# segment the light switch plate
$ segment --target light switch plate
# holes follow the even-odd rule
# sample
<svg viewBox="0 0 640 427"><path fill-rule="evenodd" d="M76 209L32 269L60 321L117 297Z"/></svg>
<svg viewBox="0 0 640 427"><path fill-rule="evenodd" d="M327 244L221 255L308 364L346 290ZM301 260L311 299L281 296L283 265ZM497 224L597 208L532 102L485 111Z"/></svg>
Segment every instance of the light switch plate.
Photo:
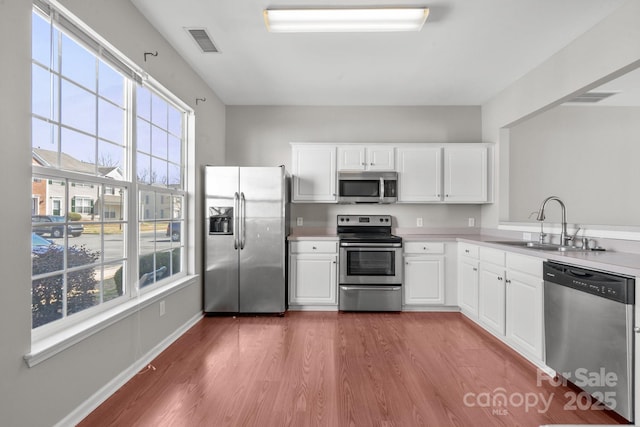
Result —
<svg viewBox="0 0 640 427"><path fill-rule="evenodd" d="M471 217L469 217L468 220L468 227L475 227L475 218Z"/></svg>
<svg viewBox="0 0 640 427"><path fill-rule="evenodd" d="M423 218L419 217L416 219L416 223L417 227L423 227Z"/></svg>
<svg viewBox="0 0 640 427"><path fill-rule="evenodd" d="M297 223L296 221L297 226L303 226L303 217L297 217Z"/></svg>

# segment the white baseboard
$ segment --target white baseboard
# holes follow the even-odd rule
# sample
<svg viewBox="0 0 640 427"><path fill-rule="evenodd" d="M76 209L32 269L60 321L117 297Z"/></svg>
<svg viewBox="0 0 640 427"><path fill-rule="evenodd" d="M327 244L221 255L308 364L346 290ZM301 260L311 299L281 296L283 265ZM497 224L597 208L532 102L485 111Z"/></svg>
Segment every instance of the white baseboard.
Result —
<svg viewBox="0 0 640 427"><path fill-rule="evenodd" d="M436 305L405 305L401 308L403 312L460 312L460 308L458 306Z"/></svg>
<svg viewBox="0 0 640 427"><path fill-rule="evenodd" d="M288 307L288 311L338 311L338 305L291 305Z"/></svg>
<svg viewBox="0 0 640 427"><path fill-rule="evenodd" d="M163 351L167 348L188 330L204 317L200 313L194 316L159 343L147 353L110 381L60 421L53 426L56 427L65 427L75 425L79 423L95 409L112 395L146 366Z"/></svg>

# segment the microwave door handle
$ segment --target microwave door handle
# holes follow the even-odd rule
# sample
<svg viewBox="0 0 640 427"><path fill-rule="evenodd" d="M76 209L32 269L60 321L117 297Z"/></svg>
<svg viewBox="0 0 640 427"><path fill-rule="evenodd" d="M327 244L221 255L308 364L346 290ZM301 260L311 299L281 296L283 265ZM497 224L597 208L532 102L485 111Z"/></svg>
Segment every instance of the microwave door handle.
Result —
<svg viewBox="0 0 640 427"><path fill-rule="evenodd" d="M379 180L380 192L380 201L382 202L384 199L384 180L381 176Z"/></svg>

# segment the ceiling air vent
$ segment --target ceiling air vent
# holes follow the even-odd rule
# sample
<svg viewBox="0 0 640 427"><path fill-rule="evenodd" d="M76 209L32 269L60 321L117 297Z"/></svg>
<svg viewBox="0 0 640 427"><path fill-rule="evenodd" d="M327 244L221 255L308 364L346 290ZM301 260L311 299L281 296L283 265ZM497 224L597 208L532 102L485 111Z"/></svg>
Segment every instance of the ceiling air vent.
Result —
<svg viewBox="0 0 640 427"><path fill-rule="evenodd" d="M192 37L201 49L203 53L219 53L219 51L215 45L205 29L199 28L187 28L187 30Z"/></svg>
<svg viewBox="0 0 640 427"><path fill-rule="evenodd" d="M619 92L588 92L577 96L567 101L567 102L572 103L596 103L601 101L609 97L618 93Z"/></svg>

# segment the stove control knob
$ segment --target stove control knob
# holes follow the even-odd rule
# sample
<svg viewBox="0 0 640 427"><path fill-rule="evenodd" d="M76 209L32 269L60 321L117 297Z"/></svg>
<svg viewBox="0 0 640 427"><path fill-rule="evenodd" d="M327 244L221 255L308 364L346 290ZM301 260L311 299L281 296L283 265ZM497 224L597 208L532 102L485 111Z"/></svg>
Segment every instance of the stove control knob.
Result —
<svg viewBox="0 0 640 427"><path fill-rule="evenodd" d="M382 222L385 220L382 218L381 217L379 221Z"/></svg>
<svg viewBox="0 0 640 427"><path fill-rule="evenodd" d="M389 222L389 219L387 218L384 220L387 222Z"/></svg>
<svg viewBox="0 0 640 427"><path fill-rule="evenodd" d="M348 222L351 220L348 218L346 218L346 221Z"/></svg>

